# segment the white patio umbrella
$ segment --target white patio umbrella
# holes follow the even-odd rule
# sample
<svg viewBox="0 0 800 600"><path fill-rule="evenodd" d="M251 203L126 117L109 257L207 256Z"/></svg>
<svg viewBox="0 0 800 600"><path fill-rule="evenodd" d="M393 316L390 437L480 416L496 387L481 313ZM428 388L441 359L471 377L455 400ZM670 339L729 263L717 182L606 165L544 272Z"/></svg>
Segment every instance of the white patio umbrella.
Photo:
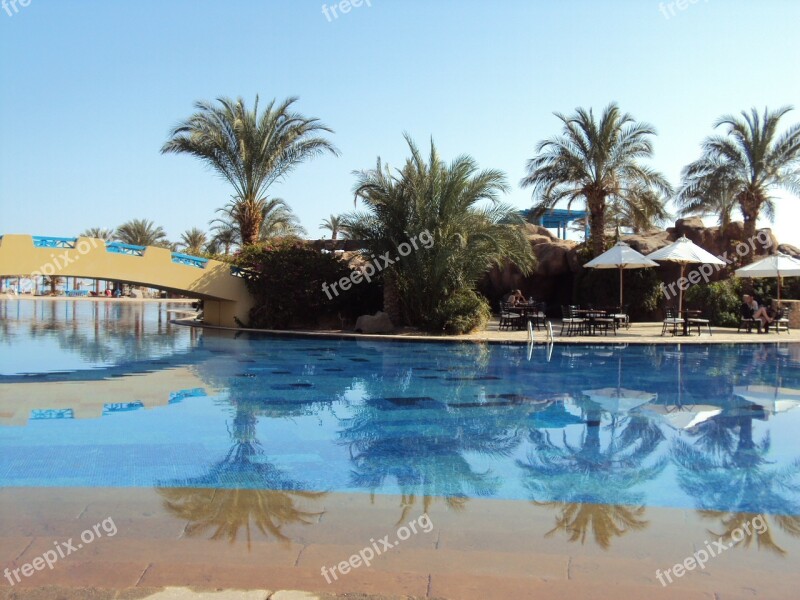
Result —
<svg viewBox="0 0 800 600"><path fill-rule="evenodd" d="M776 277L778 284L777 302L780 306L781 282L781 278L791 276L800 276L800 261L788 255L782 253L778 253L736 270L735 277L762 278Z"/></svg>
<svg viewBox="0 0 800 600"><path fill-rule="evenodd" d="M623 309L623 273L625 269L633 269L657 267L658 264L646 257L623 242L620 241L612 248L583 265L588 268L605 269L610 269L614 268L619 270L619 296L620 308Z"/></svg>
<svg viewBox="0 0 800 600"><path fill-rule="evenodd" d="M648 255L647 258L656 261L679 263L680 267L680 278L684 277L685 269L688 264L707 264L725 266L724 262L689 240L686 236L682 237L669 245ZM678 307L679 315L682 310L682 289L679 285L679 302Z"/></svg>
<svg viewBox="0 0 800 600"><path fill-rule="evenodd" d="M651 414L659 418L672 428L682 430L690 429L711 418L721 413L722 409L717 406L711 405L695 405L691 406L669 405L661 405L652 404L642 407L642 412L647 411Z"/></svg>
<svg viewBox="0 0 800 600"><path fill-rule="evenodd" d="M616 387L618 388L606 388L581 391L584 395L588 396L591 401L597 404L605 411L614 414L625 414L638 407L653 401L657 398L656 394L638 390L632 390Z"/></svg>
<svg viewBox="0 0 800 600"><path fill-rule="evenodd" d="M750 385L748 386L738 386L733 388L733 394L747 401L762 407L769 412L773 414L790 410L800 405L800 390L789 388L759 385Z"/></svg>

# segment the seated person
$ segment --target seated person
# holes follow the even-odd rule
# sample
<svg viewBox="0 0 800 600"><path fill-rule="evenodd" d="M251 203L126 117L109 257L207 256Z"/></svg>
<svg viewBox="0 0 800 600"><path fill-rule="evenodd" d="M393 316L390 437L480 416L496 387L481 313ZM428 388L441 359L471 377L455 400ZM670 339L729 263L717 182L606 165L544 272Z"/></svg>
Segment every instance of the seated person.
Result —
<svg viewBox="0 0 800 600"><path fill-rule="evenodd" d="M750 295L743 295L742 318L749 318L760 321L762 325L767 326L774 320L765 307L760 307L757 301Z"/></svg>

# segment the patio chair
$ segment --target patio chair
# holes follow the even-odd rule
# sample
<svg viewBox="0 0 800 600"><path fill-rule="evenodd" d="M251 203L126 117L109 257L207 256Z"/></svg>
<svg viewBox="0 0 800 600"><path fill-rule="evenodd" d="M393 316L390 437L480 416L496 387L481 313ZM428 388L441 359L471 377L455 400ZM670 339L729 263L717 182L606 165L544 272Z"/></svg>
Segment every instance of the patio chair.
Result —
<svg viewBox="0 0 800 600"><path fill-rule="evenodd" d="M761 333L762 327L762 322L758 319L754 319L752 316L752 311L748 309L743 304L739 316L739 321L737 329L737 332L741 332L744 328L747 333L752 333L753 326L756 326L758 333Z"/></svg>
<svg viewBox="0 0 800 600"><path fill-rule="evenodd" d="M688 324L689 328L696 327L699 336L701 333L701 329L706 326L709 336L713 336L710 324L710 320L706 318L700 317L688 317Z"/></svg>
<svg viewBox="0 0 800 600"><path fill-rule="evenodd" d="M618 328L623 326L627 329L630 329L629 307L627 305L621 308L619 307L614 307L609 310L609 317L614 318L615 327Z"/></svg>
<svg viewBox="0 0 800 600"><path fill-rule="evenodd" d="M613 331L613 332L616 337L617 325L615 319L611 316L606 317L595 317L592 319L594 326L595 330L602 330L605 336L609 331Z"/></svg>
<svg viewBox="0 0 800 600"><path fill-rule="evenodd" d="M678 328L684 326L684 320L678 316L673 308L667 307L665 310L666 315L663 323L662 332L662 336L666 334L667 331L671 329L673 336L677 335Z"/></svg>
<svg viewBox="0 0 800 600"><path fill-rule="evenodd" d="M520 323L521 315L510 310L510 306L504 302L500 302L500 312L499 329L501 330L504 328L508 329L511 328L518 328Z"/></svg>
<svg viewBox="0 0 800 600"><path fill-rule="evenodd" d="M771 325L774 329L776 333L780 333L782 331L786 331L788 335L790 333L789 322L789 315L790 309L786 307L779 308L775 319Z"/></svg>
<svg viewBox="0 0 800 600"><path fill-rule="evenodd" d="M538 330L542 327L544 327L546 322L546 304L543 302L539 303L536 303L534 307L527 313L526 317L527 321L531 323Z"/></svg>
<svg viewBox="0 0 800 600"><path fill-rule="evenodd" d="M575 333L579 334L583 332L586 323L585 319L578 317L574 312L577 308L574 306L562 306L562 326L560 335L563 335L566 328L566 334L571 335Z"/></svg>

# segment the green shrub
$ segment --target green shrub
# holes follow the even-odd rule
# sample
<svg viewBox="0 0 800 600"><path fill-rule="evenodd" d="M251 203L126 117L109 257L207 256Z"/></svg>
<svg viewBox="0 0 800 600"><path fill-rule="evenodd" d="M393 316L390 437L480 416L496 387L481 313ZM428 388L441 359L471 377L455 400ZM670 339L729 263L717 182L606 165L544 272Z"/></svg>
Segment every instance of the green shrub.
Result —
<svg viewBox="0 0 800 600"><path fill-rule="evenodd" d="M703 311L705 317L709 319L713 325L727 327L737 327L740 312L742 289L742 281L737 279L729 279L712 283L692 286L685 293L685 304Z"/></svg>
<svg viewBox="0 0 800 600"><path fill-rule="evenodd" d="M286 329L298 327L314 327L327 320L334 319L339 316L351 317L374 312L380 308L379 299L381 295L380 285L375 279L371 283L364 281L329 298L323 290L323 284L330 284L350 275L352 271L348 265L332 254L319 252L301 244L283 241L274 243L246 247L237 255L236 264L252 273L247 280L248 288L255 300L255 305L250 312L250 327L273 329Z"/></svg>
<svg viewBox="0 0 800 600"><path fill-rule="evenodd" d="M467 289L462 289L457 291L448 298L439 303L423 325L426 329L436 332L440 331L454 335L467 333L485 327L491 316L491 312L488 302L474 291Z"/></svg>

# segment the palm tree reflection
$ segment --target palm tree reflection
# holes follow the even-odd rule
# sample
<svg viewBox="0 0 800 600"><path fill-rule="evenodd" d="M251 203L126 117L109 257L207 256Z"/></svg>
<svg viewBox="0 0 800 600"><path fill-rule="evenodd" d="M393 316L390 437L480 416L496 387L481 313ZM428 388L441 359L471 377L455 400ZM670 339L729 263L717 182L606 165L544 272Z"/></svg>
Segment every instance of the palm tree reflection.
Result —
<svg viewBox="0 0 800 600"><path fill-rule="evenodd" d="M404 521L421 495L423 511L427 512L435 497L442 497L449 509L462 510L470 496L494 496L502 480L489 470L476 471L462 453L471 452L493 456L508 455L520 442L515 432L492 426L492 421L467 409L448 410L445 404L433 401L426 403L425 424L412 432L404 431L402 436L398 435L399 426L407 413L403 409L384 405L385 399L369 401L357 407L353 417L341 420L344 426L339 435L341 441L348 445L354 467L351 478L351 485L374 493L387 485L387 480L394 479L400 490L402 510L399 522Z"/></svg>
<svg viewBox="0 0 800 600"><path fill-rule="evenodd" d="M758 547L781 554L786 552L773 539L772 525L794 537L800 537L800 506L793 496L800 492L800 458L782 467L775 467L768 458L771 448L770 434L766 433L758 442L753 438L753 419L766 417L747 406L734 406L699 426L691 434L697 438L693 444L681 439L675 439L672 451L672 460L678 468L678 483L685 492L695 498L699 513L703 518L718 521L722 528L722 532L709 529L709 533L730 540L732 532L759 517L765 525L762 531L752 530L738 545L747 549L755 538Z"/></svg>
<svg viewBox="0 0 800 600"><path fill-rule="evenodd" d="M189 521L186 530L188 536L197 536L213 530L210 540L227 539L234 544L241 529L245 530L248 549L251 549L252 533L251 524L267 538L272 537L287 544L292 540L282 531L285 526L297 524L314 524L324 511L314 512L301 507L302 501L315 501L324 497L326 492L304 491L307 487L264 459L263 451L256 437L256 406L245 402L236 404L236 410L230 433L233 444L225 458L213 464L206 474L199 477L171 481L157 491L164 497L166 509L175 516Z"/></svg>
<svg viewBox="0 0 800 600"><path fill-rule="evenodd" d="M649 522L645 519L644 494L632 489L658 476L666 466L666 459L659 459L648 466L644 465L665 438L653 421L638 416L612 417L605 429L608 433L606 444L601 438L601 411L590 401L580 402L585 423L585 428L579 444L570 443L565 430L562 434L561 444L557 443L547 431L532 429L529 435L534 447L525 461L516 461L524 473L524 484L531 494L531 501L536 505L558 510L554 528L547 532L546 538L561 532L572 542L580 541L583 545L589 536L603 549L608 549L615 537L620 537L631 531L645 530Z"/></svg>

